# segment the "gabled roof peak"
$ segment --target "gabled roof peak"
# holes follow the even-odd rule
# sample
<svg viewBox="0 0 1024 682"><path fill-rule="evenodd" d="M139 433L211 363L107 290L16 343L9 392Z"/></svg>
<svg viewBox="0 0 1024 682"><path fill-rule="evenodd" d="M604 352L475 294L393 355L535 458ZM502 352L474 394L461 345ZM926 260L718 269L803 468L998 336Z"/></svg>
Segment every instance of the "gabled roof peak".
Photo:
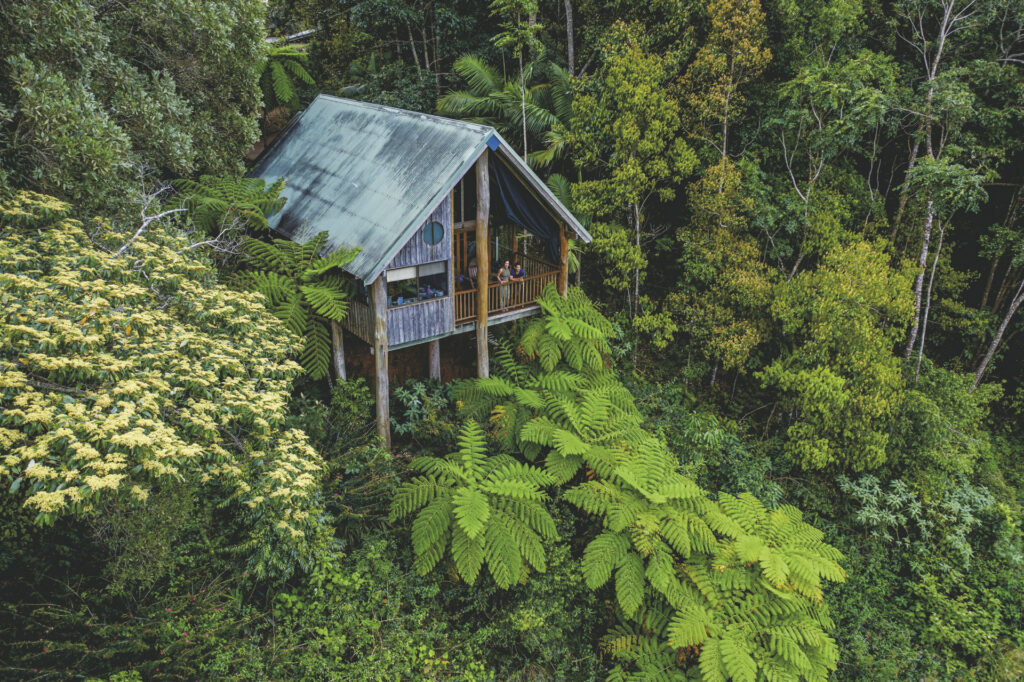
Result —
<svg viewBox="0 0 1024 682"><path fill-rule="evenodd" d="M327 248L358 247L362 250L345 270L366 283L374 280L488 147L501 155L571 229L587 242L591 237L492 127L397 108L320 94L305 111L294 118L249 174L271 181L283 176L287 185L281 195L288 199L283 210L269 219L270 228L296 241L305 242L324 230L328 233Z"/></svg>
<svg viewBox="0 0 1024 682"><path fill-rule="evenodd" d="M321 93L314 99L314 103L318 100L324 100L342 103L348 107L372 109L392 114L420 119L426 119L439 124L454 126L481 132L497 133L493 127L461 120L396 107L359 100L354 100Z"/></svg>

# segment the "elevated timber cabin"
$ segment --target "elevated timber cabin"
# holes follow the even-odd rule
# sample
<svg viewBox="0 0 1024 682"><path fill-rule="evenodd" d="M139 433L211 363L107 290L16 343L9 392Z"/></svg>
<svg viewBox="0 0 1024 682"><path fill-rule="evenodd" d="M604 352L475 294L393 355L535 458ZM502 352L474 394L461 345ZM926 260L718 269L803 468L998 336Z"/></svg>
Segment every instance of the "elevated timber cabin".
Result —
<svg viewBox="0 0 1024 682"><path fill-rule="evenodd" d="M286 128L249 174L270 181L285 177L285 209L269 219L271 229L302 244L321 232L328 232L327 248L358 247L361 251L345 269L359 292L342 324L332 326L335 375L347 379L343 330L369 345L374 361L377 425L382 436L390 446L388 351L422 344L427 347L431 377L440 378L440 339L450 335L475 332L477 376L488 376L487 327L538 313L536 299L549 282L564 295L568 281L568 240L577 238L589 243L592 237L492 127L377 105L321 95ZM526 273L520 282L500 283L496 274L505 260L522 265Z"/></svg>

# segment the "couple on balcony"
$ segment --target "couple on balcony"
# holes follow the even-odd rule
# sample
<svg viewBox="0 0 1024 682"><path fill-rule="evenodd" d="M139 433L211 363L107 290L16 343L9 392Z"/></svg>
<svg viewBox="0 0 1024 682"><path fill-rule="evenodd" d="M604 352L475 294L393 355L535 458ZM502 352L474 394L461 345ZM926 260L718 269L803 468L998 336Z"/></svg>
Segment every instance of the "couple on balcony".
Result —
<svg viewBox="0 0 1024 682"><path fill-rule="evenodd" d="M512 283L518 283L516 290L516 299L523 298L522 285L525 279L526 273L521 264L517 263L510 267L510 260L505 260L502 267L497 271L496 276L500 285L499 292L500 308L508 308L509 302L512 287ZM514 304L519 304L524 301L518 300Z"/></svg>

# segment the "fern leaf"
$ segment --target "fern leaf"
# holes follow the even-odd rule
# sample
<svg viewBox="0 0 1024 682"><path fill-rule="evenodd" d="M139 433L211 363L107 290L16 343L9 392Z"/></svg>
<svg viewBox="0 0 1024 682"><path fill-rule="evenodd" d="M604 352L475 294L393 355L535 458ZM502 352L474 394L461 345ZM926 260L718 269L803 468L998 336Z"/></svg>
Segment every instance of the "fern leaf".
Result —
<svg viewBox="0 0 1024 682"><path fill-rule="evenodd" d="M669 644L674 647L688 647L702 645L708 638L710 630L715 629L714 618L708 611L698 604L690 604L678 611L669 624L667 630Z"/></svg>
<svg viewBox="0 0 1024 682"><path fill-rule="evenodd" d="M628 538L622 534L609 531L604 531L588 544L584 551L581 567L584 578L589 588L596 589L603 585L608 581L615 570L622 566L629 548Z"/></svg>
<svg viewBox="0 0 1024 682"><path fill-rule="evenodd" d="M790 570L785 558L780 552L772 550L764 551L760 556L760 566L765 577L777 588L782 588L786 583Z"/></svg>
<svg viewBox="0 0 1024 682"><path fill-rule="evenodd" d="M756 663L748 650L749 643L743 638L732 633L728 633L718 640L724 669L728 675L736 682L755 682L757 674L757 667Z"/></svg>
<svg viewBox="0 0 1024 682"><path fill-rule="evenodd" d="M669 553L662 551L655 551L648 559L646 573L647 579L653 589L663 596L672 607L679 608L687 601L687 593L682 586L676 574L676 565Z"/></svg>
<svg viewBox="0 0 1024 682"><path fill-rule="evenodd" d="M412 534L415 557L416 567L420 575L424 575L432 569L443 556L451 519L451 500L446 497L437 497L419 512L413 524Z"/></svg>
<svg viewBox="0 0 1024 682"><path fill-rule="evenodd" d="M710 639L705 642L702 647L699 659L699 665L703 682L726 682L727 678L727 673L724 666L720 646L721 640L717 639Z"/></svg>
<svg viewBox="0 0 1024 682"><path fill-rule="evenodd" d="M484 553L490 573L499 587L507 589L518 580L522 570L522 559L513 536L508 527L500 522L487 524L484 536Z"/></svg>
<svg viewBox="0 0 1024 682"><path fill-rule="evenodd" d="M289 76L280 62L273 59L269 64L271 82L274 94L278 102L288 105L294 104L297 100L298 95Z"/></svg>
<svg viewBox="0 0 1024 682"><path fill-rule="evenodd" d="M299 287L309 308L318 315L324 318L338 322L343 320L347 312L348 306L346 298L346 292L321 284L306 284Z"/></svg>
<svg viewBox="0 0 1024 682"><path fill-rule="evenodd" d="M645 575L643 561L640 556L632 552L628 552L621 563L615 574L616 595L620 607L627 616L633 616L643 600L645 581Z"/></svg>
<svg viewBox="0 0 1024 682"><path fill-rule="evenodd" d="M452 498L454 512L459 526L470 540L475 540L484 529L490 516L490 506L484 493L474 488L462 487L457 490Z"/></svg>
<svg viewBox="0 0 1024 682"><path fill-rule="evenodd" d="M405 517L427 504L437 497L442 491L435 480L424 477L418 477L400 486L391 502L389 519L393 522Z"/></svg>
<svg viewBox="0 0 1024 682"><path fill-rule="evenodd" d="M478 576L484 560L484 551L483 538L471 539L457 524L452 531L452 556L457 572L468 584L473 585Z"/></svg>
<svg viewBox="0 0 1024 682"><path fill-rule="evenodd" d="M294 76L307 85L311 86L315 85L315 81L299 59L292 58L284 61L285 66ZM303 59L306 55L302 55Z"/></svg>
<svg viewBox="0 0 1024 682"><path fill-rule="evenodd" d="M310 316L307 321L307 327L305 333L305 344L300 355L300 363L308 375L314 380L320 380L327 376L329 372L332 343L330 332L326 325Z"/></svg>
<svg viewBox="0 0 1024 682"><path fill-rule="evenodd" d="M583 463L581 458L576 456L564 456L553 450L548 455L545 461L545 470L557 484L564 484L571 480L579 470Z"/></svg>

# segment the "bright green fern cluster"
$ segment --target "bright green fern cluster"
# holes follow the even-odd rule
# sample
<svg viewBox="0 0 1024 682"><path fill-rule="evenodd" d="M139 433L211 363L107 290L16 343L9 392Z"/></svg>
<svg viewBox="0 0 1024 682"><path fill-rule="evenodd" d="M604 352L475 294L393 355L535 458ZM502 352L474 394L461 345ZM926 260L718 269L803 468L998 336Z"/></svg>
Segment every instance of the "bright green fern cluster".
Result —
<svg viewBox="0 0 1024 682"><path fill-rule="evenodd" d="M260 84L264 94L264 103L267 110L280 106L285 106L295 110L299 107L299 82L309 86L315 85L315 81L307 70L308 55L293 45L281 45L268 48L260 79Z"/></svg>
<svg viewBox="0 0 1024 682"><path fill-rule="evenodd" d="M393 521L419 511L411 529L416 568L421 575L433 569L449 546L456 570L467 583L474 584L485 561L496 584L505 589L526 579L530 568L543 572L547 566L542 540L557 540L555 525L543 503L548 498L541 488L554 483L545 472L506 455L487 455L485 433L475 421L469 420L460 431L458 451L445 458L423 457L412 461L412 467L423 474L403 485L393 500L391 514Z"/></svg>
<svg viewBox="0 0 1024 682"><path fill-rule="evenodd" d="M661 440L643 428L640 411L606 362L612 328L578 290L562 298L550 287L540 299L545 315L529 323L517 350L526 362L519 362L513 349L504 346L495 353L497 368L492 377L463 383L455 392L466 413L488 421L495 444L505 452L541 462L552 480L568 487L562 498L600 520L601 529L584 550L581 572L593 590L612 584L621 619L604 644L617 663L611 679L684 679L686 670L707 680L824 680L837 663L837 650L827 631L832 628L823 599L823 582L844 580L840 553L822 541L822 533L804 522L792 506L769 510L752 495L719 495L717 500L678 471L678 461Z"/></svg>
<svg viewBox="0 0 1024 682"><path fill-rule="evenodd" d="M285 185L284 180L280 179L268 185L262 178L235 178L204 175L197 180L181 179L173 181L173 185L182 198L182 202L195 224L208 234L215 234L237 222L241 228L263 231L268 229L268 218L281 210L287 198L279 196Z"/></svg>
<svg viewBox="0 0 1024 682"><path fill-rule="evenodd" d="M266 297L269 309L293 332L305 340L300 356L300 363L311 378L318 380L328 376L331 353L331 334L328 323L341 321L347 315L351 284L342 273L342 268L350 262L359 251L354 249L338 249L323 257L327 234L321 233L305 244L279 239L268 242L252 239L246 242L245 248L253 269L238 274L238 282L242 287L260 292Z"/></svg>

